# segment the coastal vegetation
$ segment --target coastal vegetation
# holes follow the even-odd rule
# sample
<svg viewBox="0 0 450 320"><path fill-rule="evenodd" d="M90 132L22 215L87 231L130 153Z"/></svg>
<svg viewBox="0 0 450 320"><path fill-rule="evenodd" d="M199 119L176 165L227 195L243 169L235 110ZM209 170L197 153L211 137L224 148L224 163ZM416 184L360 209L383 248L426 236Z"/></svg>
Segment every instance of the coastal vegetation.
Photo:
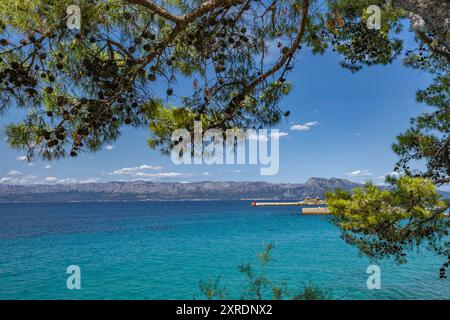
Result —
<svg viewBox="0 0 450 320"><path fill-rule="evenodd" d="M352 193L342 190L326 193L329 210L333 213L331 221L342 230L342 238L348 243L357 247L361 253L374 260L391 257L401 264L407 262L407 253L411 253L415 249L426 247L430 248L443 257L444 262L439 271L440 278L446 278L446 271L450 262L450 243L448 239L450 223L449 215L444 212L449 208L450 200L443 201L431 180L404 176L392 182L392 188L383 190L371 183L367 183L363 188L355 188Z"/></svg>
<svg viewBox="0 0 450 320"><path fill-rule="evenodd" d="M331 290L320 288L310 283L304 286L296 292L292 292L288 287L287 281L276 281L270 278L267 272L266 267L272 260L271 252L275 247L273 243L264 243L262 251L258 253L258 265L256 268L251 262L243 263L238 267L238 271L246 278L247 286L243 290L239 299L244 300L265 300L269 299L276 300L286 299L299 300L332 300L333 296ZM225 299L229 298L226 286L222 284L220 276L214 279L216 280L200 281L199 285L200 291L205 299Z"/></svg>

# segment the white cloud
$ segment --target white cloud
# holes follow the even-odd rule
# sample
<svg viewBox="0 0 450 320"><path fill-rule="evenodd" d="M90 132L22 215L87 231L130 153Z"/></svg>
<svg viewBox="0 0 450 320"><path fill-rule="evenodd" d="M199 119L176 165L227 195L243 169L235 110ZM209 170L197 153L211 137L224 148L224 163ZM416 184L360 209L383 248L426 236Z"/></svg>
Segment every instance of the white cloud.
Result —
<svg viewBox="0 0 450 320"><path fill-rule="evenodd" d="M161 177L165 178L174 177L182 177L187 176L190 174L186 174L175 172L170 172L166 173L158 173L153 175L156 177Z"/></svg>
<svg viewBox="0 0 450 320"><path fill-rule="evenodd" d="M83 180L79 180L74 178L64 178L60 179L55 177L48 177L46 178L45 179L45 183L60 184L77 184L77 183L81 184L98 182L101 179L97 178L91 178Z"/></svg>
<svg viewBox="0 0 450 320"><path fill-rule="evenodd" d="M305 131L310 130L310 127L306 126L307 125L302 125L299 124L291 126L290 130L301 131Z"/></svg>
<svg viewBox="0 0 450 320"><path fill-rule="evenodd" d="M131 181L146 179L150 179L151 180L161 178L176 178L190 176L193 174L188 174L176 172L163 172L151 173L147 170L159 170L164 168L157 166L142 165L142 166L130 168L123 168L110 173L110 175L126 175L137 178Z"/></svg>
<svg viewBox="0 0 450 320"><path fill-rule="evenodd" d="M185 174L177 172L170 172L150 173L138 172L133 175L133 176L137 177L148 178L174 178L186 176L189 174Z"/></svg>
<svg viewBox="0 0 450 320"><path fill-rule="evenodd" d="M18 161L23 161L27 160L27 157L25 156L19 156L15 159Z"/></svg>
<svg viewBox="0 0 450 320"><path fill-rule="evenodd" d="M292 125L290 129L296 131L307 131L311 129L311 127L318 125L320 123L317 121L311 121L313 122L308 122L304 124L300 124Z"/></svg>
<svg viewBox="0 0 450 320"><path fill-rule="evenodd" d="M169 178L176 179L188 177L193 175L192 174L176 172L169 172L151 173L147 173L139 172L132 176L134 178L128 181L150 181L162 179L171 179Z"/></svg>
<svg viewBox="0 0 450 320"><path fill-rule="evenodd" d="M56 182L59 184L63 184L74 183L78 183L77 179L71 178L63 178L65 179L61 179Z"/></svg>
<svg viewBox="0 0 450 320"><path fill-rule="evenodd" d="M250 140L269 141L268 140L268 139L267 135L260 134L252 132L252 133L247 136L247 139Z"/></svg>
<svg viewBox="0 0 450 320"><path fill-rule="evenodd" d="M284 132L274 132L270 134L271 138L278 139L283 137L288 136L288 133Z"/></svg>
<svg viewBox="0 0 450 320"><path fill-rule="evenodd" d="M12 178L0 178L0 183L6 183L12 185L25 185L31 183L32 181L33 180L37 178L35 175L28 175L24 177Z"/></svg>
<svg viewBox="0 0 450 320"><path fill-rule="evenodd" d="M391 171L393 172L390 172L386 175L393 177L399 177L400 175L400 173L395 171Z"/></svg>
<svg viewBox="0 0 450 320"><path fill-rule="evenodd" d="M22 173L22 172L15 170L11 170L6 174L11 176L14 175L21 175Z"/></svg>
<svg viewBox="0 0 450 320"><path fill-rule="evenodd" d="M110 145L108 145L104 148L109 151L110 151L114 149L114 146Z"/></svg>
<svg viewBox="0 0 450 320"><path fill-rule="evenodd" d="M20 184L28 184L32 182L32 180L34 180L38 177L34 175L28 175L24 177L20 179L19 179L17 183Z"/></svg>
<svg viewBox="0 0 450 320"><path fill-rule="evenodd" d="M100 179L98 178L88 178L90 179L80 180L79 183L81 184L94 183L99 182Z"/></svg>
<svg viewBox="0 0 450 320"><path fill-rule="evenodd" d="M6 178L0 178L0 183L8 183L12 182L13 179L12 178L8 178L4 177Z"/></svg>
<svg viewBox="0 0 450 320"><path fill-rule="evenodd" d="M372 173L367 170L356 170L345 174L348 176L355 177L361 177L372 176Z"/></svg>
<svg viewBox="0 0 450 320"><path fill-rule="evenodd" d="M160 170L164 168L159 166L142 165L141 166L135 167L124 168L117 170L116 170L109 174L114 175L134 175L137 173L142 172L148 170Z"/></svg>
<svg viewBox="0 0 450 320"><path fill-rule="evenodd" d="M247 136L247 139L250 140L258 140L264 142L268 142L269 138L269 137L273 139L279 139L283 137L288 136L288 133L284 132L271 132L269 135L265 134L252 132L252 133Z"/></svg>

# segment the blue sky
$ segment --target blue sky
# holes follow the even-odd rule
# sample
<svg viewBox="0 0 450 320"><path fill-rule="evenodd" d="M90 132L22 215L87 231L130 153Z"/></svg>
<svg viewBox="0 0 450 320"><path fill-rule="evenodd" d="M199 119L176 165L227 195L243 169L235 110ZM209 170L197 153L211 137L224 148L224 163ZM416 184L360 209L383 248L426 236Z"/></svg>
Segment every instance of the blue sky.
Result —
<svg viewBox="0 0 450 320"><path fill-rule="evenodd" d="M111 146L97 153L83 154L76 159L67 159L51 162L36 161L31 165L21 159L24 153L9 149L2 135L0 142L0 183L16 183L20 184L74 182L134 180L144 176L149 180L186 182L210 180L234 180L282 182L298 183L306 181L309 177L344 178L360 182L370 179L377 183L383 182L382 177L391 172L397 159L390 148L396 136L408 127L410 118L426 110L426 106L415 102L415 91L430 84L431 77L423 72L406 68L398 61L391 65L369 67L355 74L338 66L338 57L331 52L321 56L314 56L304 49L297 54L297 64L288 79L294 84L293 92L281 102L282 109L292 111L289 119L276 127L287 135L280 139L280 168L278 174L271 176L261 176L257 165L174 165L169 157L161 156L158 151L150 150L145 143L149 133L144 129L124 128L122 137ZM0 121L2 127L20 117L15 109L11 109ZM174 89L176 93L189 92L193 82L181 81Z"/></svg>

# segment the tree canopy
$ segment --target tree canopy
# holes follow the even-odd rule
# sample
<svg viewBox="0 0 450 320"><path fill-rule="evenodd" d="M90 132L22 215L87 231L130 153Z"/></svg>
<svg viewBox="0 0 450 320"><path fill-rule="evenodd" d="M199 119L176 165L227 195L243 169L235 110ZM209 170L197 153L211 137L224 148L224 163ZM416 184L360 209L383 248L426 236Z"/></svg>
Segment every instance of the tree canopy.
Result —
<svg viewBox="0 0 450 320"><path fill-rule="evenodd" d="M193 1L172 0L168 1L128 0L78 1L81 14L81 30L70 30L67 26L67 9L73 1L40 0L34 1L6 0L0 4L1 24L0 74L4 80L0 87L1 110L13 105L28 110L23 122L8 127L6 131L9 143L14 148L26 150L30 159L37 156L49 160L70 155L75 156L84 151L95 151L118 138L123 125L137 126L148 125L151 130L150 146L166 152L171 149L170 133L177 128L192 128L194 119L202 121L204 128L258 127L274 125L289 114L289 110L280 110L279 100L291 90L288 75L294 65L296 51L309 50L319 54L330 48L341 54L343 67L356 71L367 65L391 63L402 51L402 42L398 37L406 11L385 1L356 0L352 1L277 0L273 1L227 0ZM367 28L367 6L377 4L382 10L381 30ZM192 93L185 97L174 91L173 85L180 77L192 80ZM439 36L426 33L433 46L421 48L434 59L439 59L433 50L446 50ZM166 98L173 95L179 99L181 105L173 106L166 104ZM421 51L410 55L420 62L428 61ZM267 56L274 47L278 58L272 63Z"/></svg>
<svg viewBox="0 0 450 320"><path fill-rule="evenodd" d="M342 237L346 242L355 246L364 254L374 260L379 260L385 258L392 258L399 263L407 263L407 253L420 248L427 246L439 255L443 256L444 262L440 270L441 279L446 277L445 272L450 262L450 244L448 240L450 219L445 213L450 204L442 200L440 195L431 181L407 176L403 176L393 182L392 189L381 189L371 183L367 183L364 188L353 189L353 195L345 191L339 190L327 194L327 202L330 209L334 214L332 220L342 231Z"/></svg>

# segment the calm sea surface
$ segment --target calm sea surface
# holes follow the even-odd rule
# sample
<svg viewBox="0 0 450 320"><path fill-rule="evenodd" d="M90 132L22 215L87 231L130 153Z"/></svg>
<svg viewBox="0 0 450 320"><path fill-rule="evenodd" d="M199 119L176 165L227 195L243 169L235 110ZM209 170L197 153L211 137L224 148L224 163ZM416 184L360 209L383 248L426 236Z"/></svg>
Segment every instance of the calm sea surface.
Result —
<svg viewBox="0 0 450 320"><path fill-rule="evenodd" d="M87 203L55 204L0 204L0 299L181 299L202 298L198 288L200 280L213 279L220 275L230 298L238 298L245 287L245 279L236 268L243 262L255 262L264 241L274 243L273 259L266 272L271 279L288 282L291 291L311 283L331 290L336 299L450 299L450 280L439 280L438 271L442 260L425 251L413 255L408 264L400 266L388 261L381 262L381 290L368 290L366 269L370 264L367 258L358 256L357 251L339 239L339 231L328 222L327 218L319 216L301 216L297 207L251 208L249 201L221 202L203 202ZM78 265L81 269L81 290L68 290L66 268L70 265Z"/></svg>

